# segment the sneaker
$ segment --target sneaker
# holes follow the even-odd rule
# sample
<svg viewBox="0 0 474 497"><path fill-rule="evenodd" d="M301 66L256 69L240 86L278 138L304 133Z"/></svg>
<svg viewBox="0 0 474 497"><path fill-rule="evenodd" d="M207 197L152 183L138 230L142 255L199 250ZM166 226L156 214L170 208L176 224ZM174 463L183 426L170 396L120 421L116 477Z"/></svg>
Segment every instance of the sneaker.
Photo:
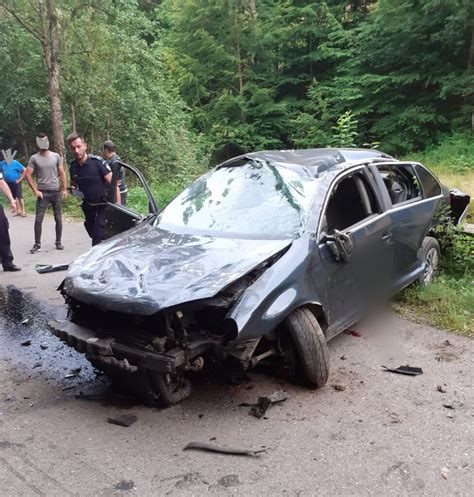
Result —
<svg viewBox="0 0 474 497"><path fill-rule="evenodd" d="M15 265L16 264L12 264L7 266L6 266L2 269L6 272L14 272L21 271L21 268Z"/></svg>
<svg viewBox="0 0 474 497"><path fill-rule="evenodd" d="M60 243L62 242L56 242L55 245L57 250L64 250L64 246Z"/></svg>
<svg viewBox="0 0 474 497"><path fill-rule="evenodd" d="M30 253L34 254L35 253L41 250L41 246L40 245L35 243L30 251Z"/></svg>

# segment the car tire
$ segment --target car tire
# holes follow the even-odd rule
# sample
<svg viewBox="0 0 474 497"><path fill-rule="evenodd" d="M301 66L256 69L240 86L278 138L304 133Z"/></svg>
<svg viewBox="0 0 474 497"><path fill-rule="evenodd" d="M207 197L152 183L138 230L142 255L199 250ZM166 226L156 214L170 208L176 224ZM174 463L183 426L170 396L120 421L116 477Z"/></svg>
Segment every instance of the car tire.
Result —
<svg viewBox="0 0 474 497"><path fill-rule="evenodd" d="M159 403L164 407L169 407L178 403L190 396L192 390L192 386L189 380L185 378L182 372L176 372L173 374L163 374L151 372L151 381L155 391L159 396L160 400Z"/></svg>
<svg viewBox="0 0 474 497"><path fill-rule="evenodd" d="M286 319L285 323L290 335L298 360L297 376L304 381L306 385L312 388L320 388L327 382L329 370L329 353L325 336L315 316L308 308L302 307L292 312Z"/></svg>
<svg viewBox="0 0 474 497"><path fill-rule="evenodd" d="M419 278L418 281L421 286L426 286L434 281L439 271L439 267L441 258L441 250L438 241L432 237L428 236L424 238L421 248L421 255L425 268L422 274Z"/></svg>

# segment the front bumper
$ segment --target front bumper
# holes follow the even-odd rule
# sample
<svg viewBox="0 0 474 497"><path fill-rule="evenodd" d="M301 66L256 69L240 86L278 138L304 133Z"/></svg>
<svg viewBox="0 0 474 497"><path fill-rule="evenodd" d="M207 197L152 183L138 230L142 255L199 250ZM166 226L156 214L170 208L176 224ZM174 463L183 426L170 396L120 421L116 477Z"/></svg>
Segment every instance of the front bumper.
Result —
<svg viewBox="0 0 474 497"><path fill-rule="evenodd" d="M53 320L48 322L48 326L54 335L76 350L99 362L133 373L139 369L151 370L160 373L172 373L178 369L186 369L190 361L218 344L217 340L211 338L194 340L185 348L175 348L165 353L158 352L122 343L119 337L103 336L90 329L65 320Z"/></svg>

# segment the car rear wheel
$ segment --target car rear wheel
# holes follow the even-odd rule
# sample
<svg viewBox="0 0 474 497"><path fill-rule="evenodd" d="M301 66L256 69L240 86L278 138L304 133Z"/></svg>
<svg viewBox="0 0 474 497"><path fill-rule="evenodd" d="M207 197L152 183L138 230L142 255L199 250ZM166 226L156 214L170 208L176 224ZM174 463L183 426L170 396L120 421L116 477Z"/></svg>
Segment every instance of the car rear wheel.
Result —
<svg viewBox="0 0 474 497"><path fill-rule="evenodd" d="M422 255L422 260L425 265L424 271L419 279L419 285L425 286L433 282L439 272L439 269L441 253L440 247L438 241L434 238L428 236L424 238L421 249Z"/></svg>
<svg viewBox="0 0 474 497"><path fill-rule="evenodd" d="M313 388L318 388L323 386L327 382L329 369L329 354L326 339L322 330L315 316L308 308L302 307L292 312L287 318L285 323L288 330L297 356L298 362L296 370L298 376L302 378L307 385Z"/></svg>

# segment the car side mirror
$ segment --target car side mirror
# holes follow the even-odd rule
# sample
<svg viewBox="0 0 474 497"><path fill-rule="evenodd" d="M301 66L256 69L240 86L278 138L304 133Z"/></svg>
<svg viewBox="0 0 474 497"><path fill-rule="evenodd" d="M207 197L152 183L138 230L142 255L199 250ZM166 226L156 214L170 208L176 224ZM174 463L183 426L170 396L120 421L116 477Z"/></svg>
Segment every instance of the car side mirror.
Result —
<svg viewBox="0 0 474 497"><path fill-rule="evenodd" d="M351 236L338 230L334 230L334 233L331 235L325 235L324 241L329 249L333 254L336 261L348 262L352 259L353 245L353 240Z"/></svg>

